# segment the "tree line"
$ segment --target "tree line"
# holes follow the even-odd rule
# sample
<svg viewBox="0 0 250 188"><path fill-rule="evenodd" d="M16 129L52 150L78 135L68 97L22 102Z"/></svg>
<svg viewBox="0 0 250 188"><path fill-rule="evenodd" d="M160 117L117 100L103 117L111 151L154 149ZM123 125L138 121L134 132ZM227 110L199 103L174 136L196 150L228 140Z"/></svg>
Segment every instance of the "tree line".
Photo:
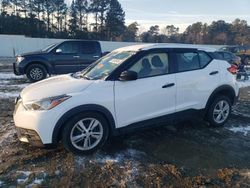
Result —
<svg viewBox="0 0 250 188"><path fill-rule="evenodd" d="M1 0L0 19L0 34L23 34L27 36L36 37L74 38L91 39L114 40L119 40L119 39L126 29L125 22L125 14L118 0L73 0L69 8L64 0Z"/></svg>
<svg viewBox="0 0 250 188"><path fill-rule="evenodd" d="M204 44L250 44L250 27L245 20L236 19L232 23L228 23L222 20L214 21L210 25L200 22L195 23L187 27L185 31L181 33L179 28L171 25L161 28L157 25L150 27L148 31L139 33L140 25L136 22L126 26L125 23L125 12L118 0L72 0L71 6L67 6L64 0L0 0L0 34L18 34L33 37L62 38L83 39L104 40L121 41L134 42L181 43Z"/></svg>
<svg viewBox="0 0 250 188"><path fill-rule="evenodd" d="M179 33L179 28L172 25L166 26L160 33L160 29L158 25L150 27L148 31L141 34L141 40L145 42L171 42L176 43L176 42L180 43L201 44L229 45L250 45L250 27L246 20L241 20L237 18L232 23L228 23L223 20L214 21L209 25L206 23L198 22L191 25L187 27L183 33Z"/></svg>

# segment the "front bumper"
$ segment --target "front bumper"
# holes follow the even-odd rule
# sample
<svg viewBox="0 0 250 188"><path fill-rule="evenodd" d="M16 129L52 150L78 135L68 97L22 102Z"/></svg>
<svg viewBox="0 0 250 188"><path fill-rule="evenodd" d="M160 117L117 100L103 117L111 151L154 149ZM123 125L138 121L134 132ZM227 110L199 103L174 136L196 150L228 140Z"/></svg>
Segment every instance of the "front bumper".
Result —
<svg viewBox="0 0 250 188"><path fill-rule="evenodd" d="M23 64L21 61L20 63L14 62L13 65L13 71L15 75L21 75L25 74L24 67L23 68Z"/></svg>
<svg viewBox="0 0 250 188"><path fill-rule="evenodd" d="M37 131L25 129L17 127L16 127L18 139L22 142L28 143L34 146L39 147L44 147L44 146L39 136L36 132Z"/></svg>
<svg viewBox="0 0 250 188"><path fill-rule="evenodd" d="M14 63L13 64L13 71L15 75L20 75L16 62Z"/></svg>
<svg viewBox="0 0 250 188"><path fill-rule="evenodd" d="M24 107L21 100L20 100L18 101L17 101L13 117L16 128L17 129L18 137L20 141L28 143L32 145L41 147L53 144L52 141L52 136L57 120L57 114L52 111L27 111Z"/></svg>

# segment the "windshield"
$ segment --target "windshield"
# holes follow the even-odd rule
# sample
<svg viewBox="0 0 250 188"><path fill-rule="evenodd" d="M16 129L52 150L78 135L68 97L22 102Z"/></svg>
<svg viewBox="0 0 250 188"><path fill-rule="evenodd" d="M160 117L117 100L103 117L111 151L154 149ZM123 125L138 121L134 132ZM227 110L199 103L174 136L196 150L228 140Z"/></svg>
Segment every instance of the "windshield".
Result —
<svg viewBox="0 0 250 188"><path fill-rule="evenodd" d="M53 43L55 44L52 44L48 46L43 49L42 48L42 52L48 52L54 47L58 44L57 43Z"/></svg>
<svg viewBox="0 0 250 188"><path fill-rule="evenodd" d="M116 68L133 55L136 53L134 52L128 51L118 52L120 51L115 51L105 56L89 67L83 71L74 75L74 77L81 77L89 80L93 80L104 79L112 73Z"/></svg>

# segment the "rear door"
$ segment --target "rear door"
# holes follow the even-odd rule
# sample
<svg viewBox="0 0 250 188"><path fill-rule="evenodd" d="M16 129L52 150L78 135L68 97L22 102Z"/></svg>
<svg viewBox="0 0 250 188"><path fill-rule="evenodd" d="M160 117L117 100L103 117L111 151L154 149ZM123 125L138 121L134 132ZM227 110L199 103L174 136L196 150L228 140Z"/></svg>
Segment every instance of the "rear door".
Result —
<svg viewBox="0 0 250 188"><path fill-rule="evenodd" d="M101 56L101 50L100 43L96 41L82 41L80 44L80 69L82 70L84 69L92 63L99 59Z"/></svg>
<svg viewBox="0 0 250 188"><path fill-rule="evenodd" d="M56 74L72 73L77 71L81 70L81 47L80 45L81 43L77 41L66 41L61 44L56 48L53 51L53 61L55 69Z"/></svg>
<svg viewBox="0 0 250 188"><path fill-rule="evenodd" d="M177 75L176 76L177 84L176 107L176 111L180 111L196 109L196 110L205 108L206 103L212 91L214 91L218 87L220 83L219 70L219 64L208 55L207 53L199 51L188 52L183 51L183 52L174 52Z"/></svg>

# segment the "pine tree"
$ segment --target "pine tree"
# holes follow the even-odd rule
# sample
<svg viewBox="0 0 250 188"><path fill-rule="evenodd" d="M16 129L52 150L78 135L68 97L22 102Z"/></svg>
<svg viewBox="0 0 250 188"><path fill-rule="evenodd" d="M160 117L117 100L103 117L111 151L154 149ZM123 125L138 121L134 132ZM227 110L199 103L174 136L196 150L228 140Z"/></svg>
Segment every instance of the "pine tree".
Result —
<svg viewBox="0 0 250 188"><path fill-rule="evenodd" d="M51 14L53 18L53 13L55 9L54 2L54 0L44 0L43 7L46 14L47 29L48 33L48 35L51 31Z"/></svg>
<svg viewBox="0 0 250 188"><path fill-rule="evenodd" d="M79 15L78 19L79 17L78 21L80 31L87 30L87 24L88 24L85 18L86 18L89 11L89 7L88 7L89 5L88 0L75 0L75 5L77 12L78 17Z"/></svg>
<svg viewBox="0 0 250 188"><path fill-rule="evenodd" d="M65 0L54 0L54 3L56 15L57 25L57 29L58 31L62 31L62 23L64 14L67 12L67 6L64 1Z"/></svg>
<svg viewBox="0 0 250 188"><path fill-rule="evenodd" d="M122 35L124 31L125 27L125 13L122 8L120 2L119 4L118 0L111 0L110 3L108 13L107 11L106 24L107 36L109 40L113 40Z"/></svg>
<svg viewBox="0 0 250 188"><path fill-rule="evenodd" d="M75 1L73 0L70 8L70 17L71 17L69 21L69 31L70 35L72 38L76 37L77 33L78 29L79 31L78 26L77 11Z"/></svg>

